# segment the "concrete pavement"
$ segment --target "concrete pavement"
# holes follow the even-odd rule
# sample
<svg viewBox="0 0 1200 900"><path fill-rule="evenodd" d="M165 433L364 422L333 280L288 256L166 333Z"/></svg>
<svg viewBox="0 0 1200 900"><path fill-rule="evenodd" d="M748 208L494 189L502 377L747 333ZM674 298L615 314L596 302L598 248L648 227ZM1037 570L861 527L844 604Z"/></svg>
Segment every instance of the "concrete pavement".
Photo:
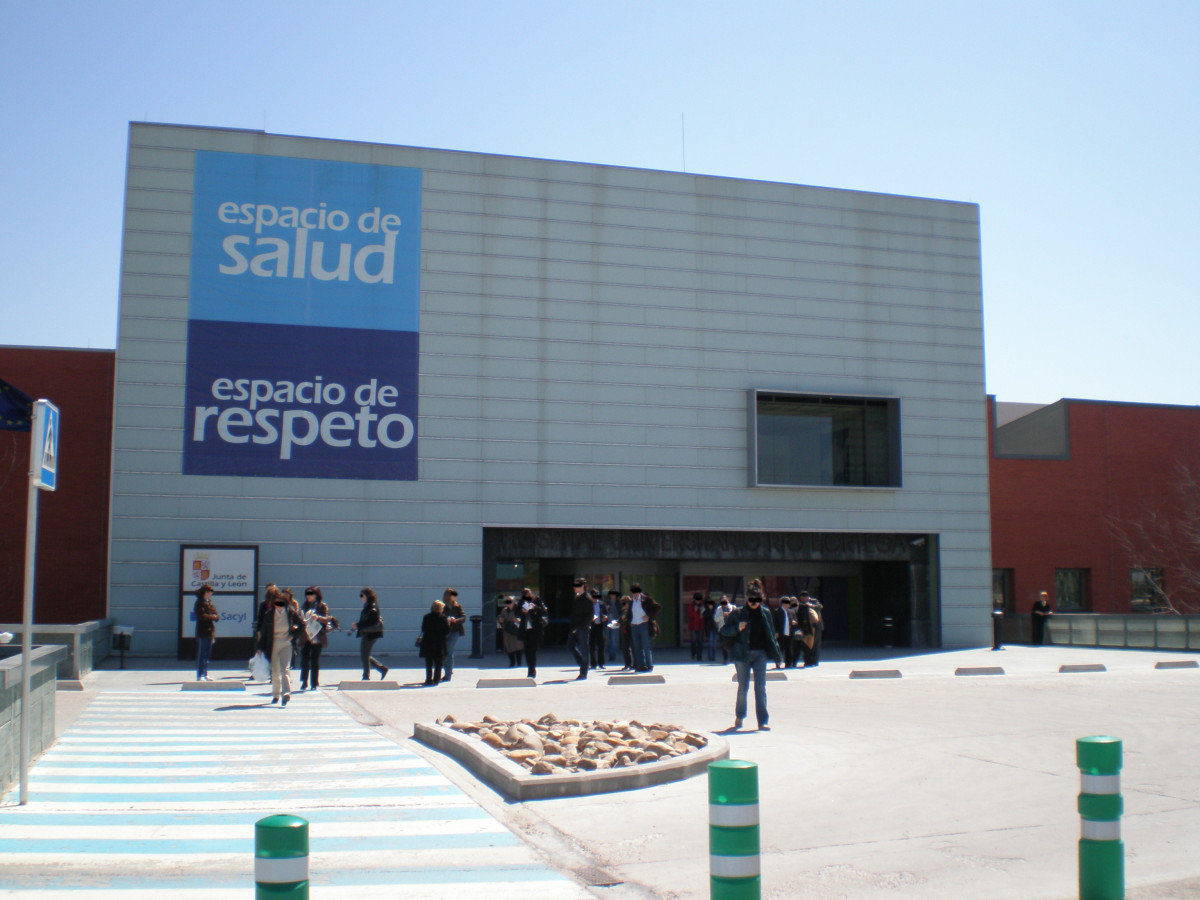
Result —
<svg viewBox="0 0 1200 900"><path fill-rule="evenodd" d="M760 765L764 898L876 898L1060 900L1076 896L1077 773L1073 740L1091 734L1109 733L1124 740L1126 879L1131 899L1150 900L1200 896L1200 865L1192 851L1200 837L1200 703L1200 669L1155 669L1155 663L1200 659L1186 654L1051 647L1012 647L998 652L978 650L902 655L882 651L830 650L818 670L786 672L787 680L768 683L772 731L727 733L732 755ZM598 670L582 683L562 653L540 667L538 687L477 690L477 680L510 674L493 654L482 666L462 656L453 683L425 689L415 660L388 660L401 690L328 694L360 723L433 766L476 805L523 837L535 860L546 860L594 897L706 898L708 889L707 791L704 777L615 795L509 804L478 784L460 766L410 741L413 723L450 713L461 719L495 715L633 718L674 723L694 730L720 731L732 724L732 667L684 662L687 652L655 653L665 685L610 685ZM58 694L64 710L121 691L172 693L174 703L192 703L178 688L188 675L171 662L154 671L138 661L139 670L95 672L84 695ZM900 679L851 679L851 672L899 671ZM353 808L361 801L345 796L335 806ZM357 678L354 668L324 676ZM302 712L298 700L277 718ZM1105 671L1059 671L1101 665Z"/></svg>

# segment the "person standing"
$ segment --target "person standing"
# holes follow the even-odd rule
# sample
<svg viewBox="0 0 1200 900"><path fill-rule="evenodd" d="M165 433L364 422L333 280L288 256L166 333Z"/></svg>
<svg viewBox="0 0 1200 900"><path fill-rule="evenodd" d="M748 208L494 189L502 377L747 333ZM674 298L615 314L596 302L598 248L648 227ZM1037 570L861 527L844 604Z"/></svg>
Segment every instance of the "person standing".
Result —
<svg viewBox="0 0 1200 900"><path fill-rule="evenodd" d="M221 616L211 600L214 590L210 584L203 584L196 592L196 600L193 612L196 625L197 653L196 681L212 681L208 674L208 668L215 637L215 627Z"/></svg>
<svg viewBox="0 0 1200 900"><path fill-rule="evenodd" d="M466 614L463 608L459 603L457 590L448 587L444 592L442 600L444 607L444 613L449 629L446 641L444 665L444 677L440 680L450 682L454 669L454 655L456 646L465 633Z"/></svg>
<svg viewBox="0 0 1200 900"><path fill-rule="evenodd" d="M692 603L687 610L687 625L689 633L690 642L691 660L698 662L703 660L704 618L703 593L695 592L692 598Z"/></svg>
<svg viewBox="0 0 1200 900"><path fill-rule="evenodd" d="M270 661L272 692L272 703L282 702L282 706L286 706L290 699L291 687L288 672L292 651L292 639L303 629L303 622L296 607L288 603L285 594L277 588L270 587L267 598L270 603L264 605L257 624L259 639L259 648Z"/></svg>
<svg viewBox="0 0 1200 900"><path fill-rule="evenodd" d="M327 632L332 627L337 627L336 620L330 614L319 587L313 585L305 590L305 600L301 608L301 613L305 623L304 638L301 653L301 691L319 688L320 655L328 643Z"/></svg>
<svg viewBox="0 0 1200 900"><path fill-rule="evenodd" d="M447 640L450 633L451 626L447 617L444 613L445 606L442 601L433 601L429 612L424 615L421 625L421 632L419 640L420 650L419 655L425 659L426 675L424 686L436 685L443 680L443 664L446 657Z"/></svg>
<svg viewBox="0 0 1200 900"><path fill-rule="evenodd" d="M723 627L726 617L733 611L733 607L727 594L723 594L718 605L714 611L714 622L719 639L721 630ZM729 663L729 654L724 643L718 640L722 657L722 665Z"/></svg>
<svg viewBox="0 0 1200 900"><path fill-rule="evenodd" d="M605 646L607 625L609 618L606 605L599 590L593 589L590 593L592 609L592 617L589 632L589 652L591 669L605 669Z"/></svg>
<svg viewBox="0 0 1200 900"><path fill-rule="evenodd" d="M364 588L360 593L360 597L363 601L363 607L358 622L352 624L351 628L361 640L360 655L362 666L362 680L369 680L370 668L373 667L380 672L380 679L385 679L389 669L372 656L373 647L384 634L384 625L375 592L370 588Z"/></svg>
<svg viewBox="0 0 1200 900"><path fill-rule="evenodd" d="M793 599L788 596L782 596L779 600L778 609L773 611L773 624L776 629L778 641L783 651L784 661L784 668L793 668L796 663L796 645L794 638L797 627L797 615L793 606Z"/></svg>
<svg viewBox="0 0 1200 900"><path fill-rule="evenodd" d="M621 611L620 592L612 588L607 594L607 613L609 621L606 631L607 657L609 662L615 661L620 651L620 627L619 622Z"/></svg>
<svg viewBox="0 0 1200 900"><path fill-rule="evenodd" d="M806 641L803 656L804 668L817 667L819 663L824 625L823 618L823 606L818 599L812 596L806 591L802 591L799 597L800 605L800 611L799 615L804 617L811 627L811 643Z"/></svg>
<svg viewBox="0 0 1200 900"><path fill-rule="evenodd" d="M651 641L657 629L656 619L661 607L651 596L643 594L641 584L635 582L631 587L630 625L634 670L640 672L651 672L653 668Z"/></svg>
<svg viewBox="0 0 1200 900"><path fill-rule="evenodd" d="M713 599L709 598L704 600L703 622L707 652L707 658L709 662L714 662L717 642L717 628L715 617L716 606Z"/></svg>
<svg viewBox="0 0 1200 900"><path fill-rule="evenodd" d="M525 588L518 612L519 620L519 630L525 654L527 666L527 674L529 678L536 678L537 654L544 632L546 608L529 588Z"/></svg>
<svg viewBox="0 0 1200 900"><path fill-rule="evenodd" d="M502 645L504 652L508 654L510 668L522 665L522 656L524 648L520 636L520 619L515 606L515 601L513 597L507 597L498 615L497 626L502 635Z"/></svg>
<svg viewBox="0 0 1200 900"><path fill-rule="evenodd" d="M753 673L756 718L759 730L770 730L766 688L767 663L769 659L779 662L781 655L775 635L770 613L763 607L761 594L753 590L748 592L745 608L735 610L726 616L721 635L734 640L730 654L734 662L738 684L735 705L735 729L742 727L747 711L747 697L750 678Z"/></svg>
<svg viewBox="0 0 1200 900"><path fill-rule="evenodd" d="M1032 608L1032 641L1034 645L1043 645L1045 640L1045 629L1049 618L1054 614L1049 601L1049 594L1045 591L1041 591Z"/></svg>
<svg viewBox="0 0 1200 900"><path fill-rule="evenodd" d="M573 595L570 600L568 646L579 667L579 673L575 680L587 680L591 625L593 613L592 601L586 590L586 579L577 577L573 583Z"/></svg>

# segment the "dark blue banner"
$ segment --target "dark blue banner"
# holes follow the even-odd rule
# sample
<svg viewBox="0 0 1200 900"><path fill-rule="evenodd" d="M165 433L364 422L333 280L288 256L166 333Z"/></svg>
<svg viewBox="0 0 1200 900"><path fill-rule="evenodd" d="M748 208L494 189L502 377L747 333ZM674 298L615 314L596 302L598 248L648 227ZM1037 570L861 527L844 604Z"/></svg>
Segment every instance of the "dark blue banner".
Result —
<svg viewBox="0 0 1200 900"><path fill-rule="evenodd" d="M187 413L184 474L416 480L417 476L416 423L418 419L417 372L418 335L412 332L330 328L194 320L188 324Z"/></svg>

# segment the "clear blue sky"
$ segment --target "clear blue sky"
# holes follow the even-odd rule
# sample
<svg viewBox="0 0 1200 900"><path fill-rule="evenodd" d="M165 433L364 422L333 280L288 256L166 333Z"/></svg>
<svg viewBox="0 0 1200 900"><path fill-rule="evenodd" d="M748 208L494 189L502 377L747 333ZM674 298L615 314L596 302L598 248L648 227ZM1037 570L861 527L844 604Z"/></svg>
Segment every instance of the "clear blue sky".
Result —
<svg viewBox="0 0 1200 900"><path fill-rule="evenodd" d="M1200 325L1200 1L836 2L497 2L247 2L10 2L0 3L0 344L115 347L123 183L128 121L156 121L662 169L969 201L981 205L988 391L1005 401L1048 402L1062 397L1200 404L1196 346Z"/></svg>

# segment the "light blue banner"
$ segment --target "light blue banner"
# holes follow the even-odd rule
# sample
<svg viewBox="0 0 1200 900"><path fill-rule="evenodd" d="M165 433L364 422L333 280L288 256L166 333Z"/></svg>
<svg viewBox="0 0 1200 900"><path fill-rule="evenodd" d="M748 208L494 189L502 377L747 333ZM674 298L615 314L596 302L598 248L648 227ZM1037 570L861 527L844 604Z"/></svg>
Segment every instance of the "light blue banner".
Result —
<svg viewBox="0 0 1200 900"><path fill-rule="evenodd" d="M196 154L189 318L214 321L321 326L418 332L419 328L421 169L202 151Z"/></svg>

